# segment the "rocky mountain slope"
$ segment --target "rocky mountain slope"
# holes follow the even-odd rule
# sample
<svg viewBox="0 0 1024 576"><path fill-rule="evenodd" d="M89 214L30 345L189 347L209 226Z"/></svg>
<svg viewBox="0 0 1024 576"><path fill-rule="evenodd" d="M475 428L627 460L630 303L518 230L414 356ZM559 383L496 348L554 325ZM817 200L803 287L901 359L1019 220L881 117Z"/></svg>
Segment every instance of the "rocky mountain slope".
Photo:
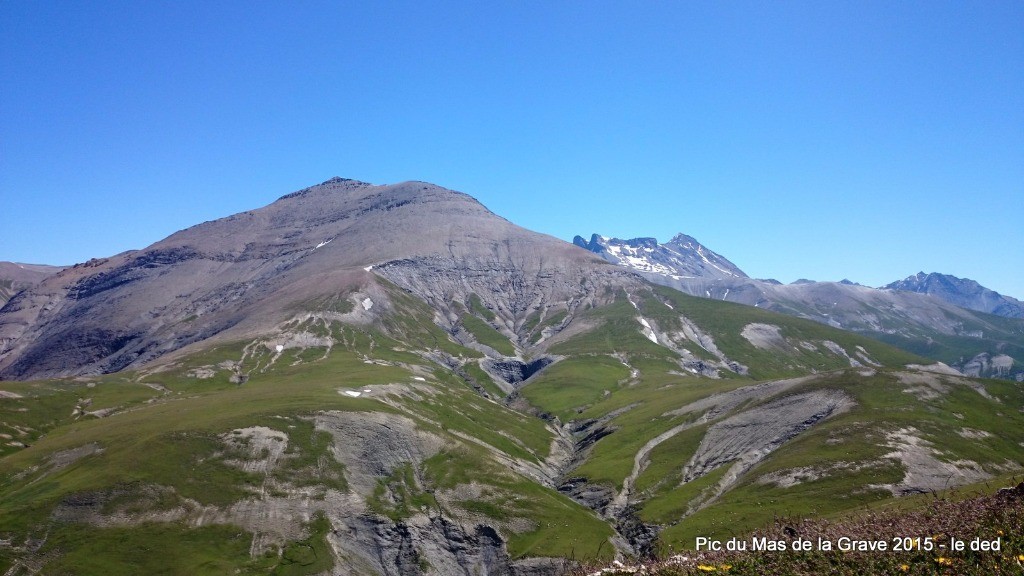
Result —
<svg viewBox="0 0 1024 576"><path fill-rule="evenodd" d="M629 240L616 239L593 234L588 242L580 236L573 237L574 244L597 254L610 262L622 265L641 272L656 274L679 280L695 278L727 279L748 278L739 268L722 256L712 251L693 238L684 234L678 234L665 244L659 244L655 238L637 238Z"/></svg>
<svg viewBox="0 0 1024 576"><path fill-rule="evenodd" d="M514 335L532 307L551 299L568 301L572 307L596 298L593 285L579 283L580 269L602 261L558 240L520 228L495 215L468 196L423 183L413 182L381 187L342 178L288 195L264 208L201 224L177 233L145 249L93 260L67 269L12 299L0 312L0 378L29 378L110 372L146 363L190 344L218 336L236 338L261 331L291 317L309 299L333 299L353 288L363 289L382 311L388 305L375 280L380 274L408 288L416 284L449 322L457 322L457 311L447 309L448 302L474 290L499 320L504 333ZM627 277L626 272L601 265L594 276Z"/></svg>
<svg viewBox="0 0 1024 576"><path fill-rule="evenodd" d="M1002 295L981 285L975 281L944 274L919 272L902 280L891 283L882 288L892 290L907 291L931 295L960 307L1010 318L1024 318L1024 303L1014 298Z"/></svg>
<svg viewBox="0 0 1024 576"><path fill-rule="evenodd" d="M0 261L0 308L17 292L36 285L47 277L61 271L61 267L53 266Z"/></svg>
<svg viewBox="0 0 1024 576"><path fill-rule="evenodd" d="M814 320L839 328L869 335L905 349L954 366L962 372L972 376L1024 378L1024 322L1017 318L1008 318L977 311L947 300L914 291L891 288L876 289L849 282L820 282L801 280L785 285L773 280L763 280L723 273L717 268L690 267L685 273L663 266L658 249L637 252L629 259L617 259L615 263L633 270L648 280L697 296L740 303ZM706 254L715 254L695 241L688 246L670 243L683 261L701 260ZM655 240L647 238L625 241L594 236L610 246L640 244L650 247L659 246ZM972 281L964 281L957 285L968 291ZM979 299L993 297L981 288ZM716 254L714 262L729 262ZM1011 310L1007 305L1000 310Z"/></svg>
<svg viewBox="0 0 1024 576"><path fill-rule="evenodd" d="M187 229L143 250L72 267L14 298L0 312L5 339L0 387L0 573L363 574L560 574L577 561L603 561L693 545L693 535L726 535L763 525L779 514L838 514L895 497L1017 473L1024 467L1024 391L1011 381L978 380L862 335L759 308L682 294L562 241L513 226L464 194L417 182L383 187L335 178L261 208Z"/></svg>

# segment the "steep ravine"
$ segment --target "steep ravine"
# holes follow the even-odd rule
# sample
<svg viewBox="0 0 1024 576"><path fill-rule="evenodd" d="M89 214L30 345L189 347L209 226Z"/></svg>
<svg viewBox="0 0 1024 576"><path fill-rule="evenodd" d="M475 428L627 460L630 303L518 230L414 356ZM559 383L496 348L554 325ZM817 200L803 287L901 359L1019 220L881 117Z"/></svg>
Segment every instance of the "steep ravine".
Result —
<svg viewBox="0 0 1024 576"><path fill-rule="evenodd" d="M699 507L707 505L736 482L739 477L777 448L819 422L850 407L853 402L840 391L819 391L783 397L785 392L810 378L797 378L758 384L711 396L673 411L669 415L701 414L694 420L682 423L651 439L640 448L634 457L634 467L618 493L611 487L588 482L586 478L572 473L586 458L589 451L601 439L615 432L614 419L635 406L627 406L597 419L576 420L563 424L556 421L560 444L564 447L559 456L558 490L582 504L590 508L612 523L619 535L616 545L619 552L644 557L652 555L660 526L643 523L638 514L642 497L634 492L634 484L647 465L650 454L661 443L692 427L713 423L697 454L683 467L688 481L698 478L713 468L727 464L731 468L711 498L698 503ZM742 406L773 398L766 404L738 411ZM708 451L721 455L715 462L705 462ZM735 428L742 430L742 438L730 432Z"/></svg>

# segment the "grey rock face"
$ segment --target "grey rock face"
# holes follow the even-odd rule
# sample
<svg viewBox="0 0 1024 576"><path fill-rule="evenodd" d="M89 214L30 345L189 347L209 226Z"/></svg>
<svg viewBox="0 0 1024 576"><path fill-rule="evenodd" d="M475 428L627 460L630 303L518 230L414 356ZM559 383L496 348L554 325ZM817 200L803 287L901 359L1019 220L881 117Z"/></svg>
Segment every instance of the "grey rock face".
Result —
<svg viewBox="0 0 1024 576"><path fill-rule="evenodd" d="M578 308L603 304L615 296L604 288L611 286L638 285L640 280L628 272L549 237L539 235L535 237L515 238L490 244L477 244L473 252L466 251L451 256L433 255L387 261L373 269L376 273L423 300L442 313L441 323L448 322L447 329L454 329L457 312L453 306L454 302L466 302L471 294L477 295L485 307L493 313L502 333L512 339L520 339L524 344L527 334L522 330L528 316L534 310L556 307L572 315Z"/></svg>
<svg viewBox="0 0 1024 576"><path fill-rule="evenodd" d="M573 244L600 255L610 262L628 267L639 272L658 274L674 279L695 278L747 278L746 274L726 258L712 251L693 238L684 234L678 234L667 243L659 244L655 238L637 238L626 240L611 238L593 234L588 242L580 236L574 237Z"/></svg>
<svg viewBox="0 0 1024 576"><path fill-rule="evenodd" d="M27 264L12 262L0 262L0 308L17 293L37 285L48 277L60 271L62 267L43 265Z"/></svg>
<svg viewBox="0 0 1024 576"><path fill-rule="evenodd" d="M963 373L968 376L975 377L998 378L1007 378L1014 374L1015 359L1009 355L1003 354L994 355L984 352L977 355L956 367Z"/></svg>
<svg viewBox="0 0 1024 576"><path fill-rule="evenodd" d="M1014 298L1002 295L981 285L976 281L945 274L919 272L902 280L885 285L884 289L913 292L931 295L942 300L964 308L1011 318L1024 318L1024 303Z"/></svg>
<svg viewBox="0 0 1024 576"><path fill-rule="evenodd" d="M68 268L14 297L0 312L0 378L19 379L102 373L143 365L189 345L210 339L244 338L287 320L319 299L341 297L357 289L372 294L377 306L365 314L369 320L388 311L386 294L376 272L443 311L454 300L476 292L497 315L508 336L514 336L530 310L556 302L567 309L600 298L598 288L608 282L629 282L631 275L559 240L518 227L495 215L468 195L417 181L383 186L336 178L283 197L268 206L191 227L142 250L94 260Z"/></svg>
<svg viewBox="0 0 1024 576"><path fill-rule="evenodd" d="M825 418L847 409L853 405L853 401L838 391L816 391L780 398L762 406L739 413L711 426L694 455L683 471L684 482L689 482L722 465L738 462L743 470L748 469L787 441Z"/></svg>
<svg viewBox="0 0 1024 576"><path fill-rule="evenodd" d="M342 574L374 573L398 576L409 576L427 573L444 574L543 575L560 573L565 563L556 560L523 564L510 560L504 540L496 527L477 521L448 517L439 510L423 510L407 519L396 521L350 506L335 506L327 510L334 530L328 536L334 549L342 551L348 562L336 568ZM379 478L385 477L401 466L409 466L415 483L421 482L423 461L444 448L443 438L418 428L413 420L404 416L377 412L324 412L314 418L316 428L332 434L335 458L345 464L346 478L361 502L369 500L378 488Z"/></svg>
<svg viewBox="0 0 1024 576"><path fill-rule="evenodd" d="M342 552L347 560L346 564L335 567L335 574L354 575L373 573L389 576L414 576L427 573L438 574L465 575L487 574L497 576L552 576L565 573L571 564L564 559L540 558L513 560L509 557L504 540L493 527L483 524L468 527L443 517L418 515L405 521L394 522L377 516L365 514L332 517L333 530L328 536L333 548Z"/></svg>
<svg viewBox="0 0 1024 576"><path fill-rule="evenodd" d="M499 361L489 359L484 361L482 366L486 371L496 375L510 385L514 387L519 385L523 382L542 370L554 361L552 358L542 357L527 363L512 359L507 359Z"/></svg>

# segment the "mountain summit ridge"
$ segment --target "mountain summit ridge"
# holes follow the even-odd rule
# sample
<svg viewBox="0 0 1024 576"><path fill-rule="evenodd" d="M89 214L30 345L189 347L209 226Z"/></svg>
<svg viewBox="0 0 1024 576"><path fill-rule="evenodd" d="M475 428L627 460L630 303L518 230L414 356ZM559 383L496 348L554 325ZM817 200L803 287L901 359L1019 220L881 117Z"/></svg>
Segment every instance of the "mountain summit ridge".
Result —
<svg viewBox="0 0 1024 576"><path fill-rule="evenodd" d="M921 271L902 280L893 282L881 287L883 289L906 291L930 295L964 308L1011 318L1024 318L1024 303L1015 298L1003 295L982 285L974 280L941 273L925 273Z"/></svg>
<svg viewBox="0 0 1024 576"><path fill-rule="evenodd" d="M444 267L479 271L500 271L516 289L502 294L477 286L483 294L496 294L492 303L512 331L527 299L523 290L553 281L605 262L555 238L521 228L494 214L471 196L428 183L410 182L379 186L334 177L325 182L282 197L267 206L192 226L142 249L75 265L14 296L0 312L0 378L25 378L115 371L144 363L188 345L222 333L247 334L291 317L295 303L356 287L376 292L376 299L383 299L373 267L391 271L388 279L423 296L429 283L416 280L415 275L428 272L421 266L415 273L381 265L391 262L444 262ZM453 279L448 294L432 294L439 301L466 290L466 281ZM474 281L485 282L483 272Z"/></svg>
<svg viewBox="0 0 1024 576"><path fill-rule="evenodd" d="M654 237L640 237L626 240L607 237L594 233L589 241L578 235L574 237L573 244L597 254L609 262L626 266L642 273L649 273L667 276L675 279L694 278L748 278L747 274L726 258L708 248L692 237L679 232L668 242L661 244Z"/></svg>

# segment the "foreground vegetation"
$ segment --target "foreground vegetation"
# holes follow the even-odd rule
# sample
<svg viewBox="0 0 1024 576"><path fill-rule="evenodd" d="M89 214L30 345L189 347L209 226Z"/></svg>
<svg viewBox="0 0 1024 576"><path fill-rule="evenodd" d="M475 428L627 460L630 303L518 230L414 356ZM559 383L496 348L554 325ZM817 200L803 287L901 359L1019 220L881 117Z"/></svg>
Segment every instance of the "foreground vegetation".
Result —
<svg viewBox="0 0 1024 576"><path fill-rule="evenodd" d="M336 549L347 519L400 530L435 521L494 527L503 553L513 560L545 556L603 564L617 553L612 541L623 515L557 490L567 478L626 503L630 519L659 533L654 549L669 560L650 568L666 575L716 572L801 574L903 571L929 574L992 559L990 570L1003 570L1007 551L1021 552L1019 539L1005 538L1001 556L876 555L775 552L672 557L702 535L723 540L783 516L823 518L889 501L911 470L893 451L913 448L938 467L961 464L986 476L1024 468L1024 389L1013 382L973 380L907 369L921 358L856 335L743 306L692 298L663 288L615 296L610 304L579 312L586 329L552 340L552 363L506 398L476 344L510 355L522 352L523 341L511 342L477 298L460 307L460 326L474 341L464 346L434 323L432 310L406 293L391 294L398 312L371 326L354 326L325 317L305 316L250 342L225 342L176 358L159 370L46 381L1 383L0 413L0 573L315 574L354 560ZM707 449L709 433L781 399L805 395L841 398L845 408L815 421L757 456L756 465L732 474L735 463L758 449L756 441L691 477L685 468ZM958 513L951 508L919 516L881 511L859 523L781 522L762 536L784 542L845 534L975 537L994 531L1020 535L1020 515L996 516L999 507L977 504L989 519L975 529L934 524L934 518ZM344 422L385 422L397 438L408 423L408 446L375 446L398 455L373 472L369 489L359 483L358 465L375 454L344 452L345 444L371 428L340 428L337 437L321 423L326 413ZM742 333L753 322L777 330L778 348L757 345ZM565 311L527 321L530 336L565 319ZM350 310L343 301L310 303L334 315ZM284 515L262 524L251 519L276 506ZM693 322L709 336L704 340L680 336ZM707 402L756 389L737 404ZM283 448L251 443L256 429ZM713 374L685 369L694 360L716 367ZM438 572L414 549L421 572ZM282 517L292 518L294 530L277 529ZM874 522L892 529L871 533ZM660 330L654 341L642 328Z"/></svg>
<svg viewBox="0 0 1024 576"><path fill-rule="evenodd" d="M651 576L703 576L709 574L728 574L732 576L759 576L769 574L804 576L827 574L842 576L860 576L866 574L888 574L980 576L1024 573L1024 481L1014 487L982 495L975 492L955 491L942 496L928 494L925 501L863 512L836 521L778 518L767 528L736 539L750 547L754 541L775 542L784 551L711 551L674 554L668 551L664 560L635 566L617 565L577 570L576 574L598 574L609 576L642 573ZM884 544L888 550L820 551L818 542L840 543L849 541ZM810 550L794 551L800 542L810 542ZM953 550L951 544L955 541L963 543L963 550Z"/></svg>

